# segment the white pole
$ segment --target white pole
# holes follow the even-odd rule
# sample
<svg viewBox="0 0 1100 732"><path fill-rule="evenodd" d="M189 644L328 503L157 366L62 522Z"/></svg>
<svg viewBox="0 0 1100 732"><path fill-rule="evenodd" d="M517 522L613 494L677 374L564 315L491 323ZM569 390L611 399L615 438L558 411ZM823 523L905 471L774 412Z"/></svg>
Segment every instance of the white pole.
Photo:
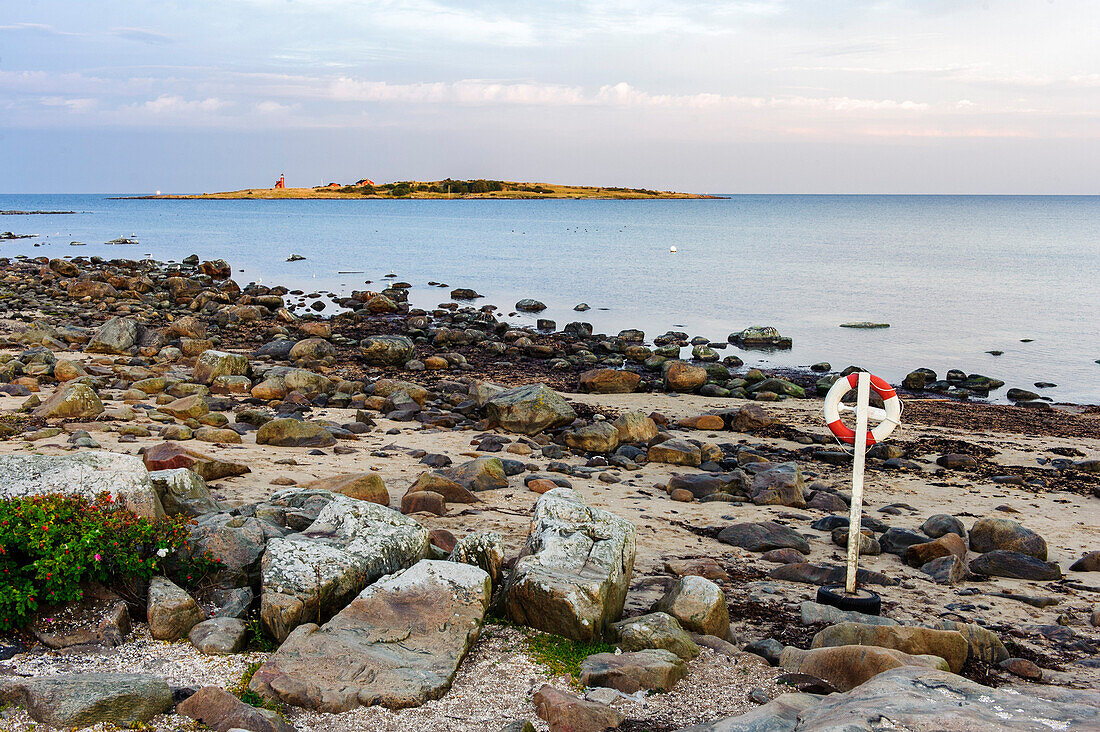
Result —
<svg viewBox="0 0 1100 732"><path fill-rule="evenodd" d="M859 549L861 542L861 520L864 477L865 454L867 441L870 375L867 371L858 374L855 437L852 488L847 556L846 592L850 595L856 593L856 584Z"/></svg>

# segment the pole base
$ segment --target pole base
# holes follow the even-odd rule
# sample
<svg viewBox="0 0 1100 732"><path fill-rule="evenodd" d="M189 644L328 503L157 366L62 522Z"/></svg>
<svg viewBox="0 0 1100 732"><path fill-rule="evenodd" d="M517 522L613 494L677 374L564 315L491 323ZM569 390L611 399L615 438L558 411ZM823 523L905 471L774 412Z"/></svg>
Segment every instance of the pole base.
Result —
<svg viewBox="0 0 1100 732"><path fill-rule="evenodd" d="M854 611L870 615L880 615L881 609L881 598L878 594L858 587L856 593L850 596L846 593L844 585L829 585L818 588L816 600L819 604L832 606L844 611Z"/></svg>

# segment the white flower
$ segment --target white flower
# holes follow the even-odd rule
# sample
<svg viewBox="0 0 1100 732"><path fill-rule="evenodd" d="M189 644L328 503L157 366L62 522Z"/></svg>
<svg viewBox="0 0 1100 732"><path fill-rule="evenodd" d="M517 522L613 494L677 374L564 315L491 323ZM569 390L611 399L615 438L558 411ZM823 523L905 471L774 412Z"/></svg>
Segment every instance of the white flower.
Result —
<svg viewBox="0 0 1100 732"><path fill-rule="evenodd" d="M165 548L161 548L157 551L157 555L162 558L166 557L169 551Z"/></svg>

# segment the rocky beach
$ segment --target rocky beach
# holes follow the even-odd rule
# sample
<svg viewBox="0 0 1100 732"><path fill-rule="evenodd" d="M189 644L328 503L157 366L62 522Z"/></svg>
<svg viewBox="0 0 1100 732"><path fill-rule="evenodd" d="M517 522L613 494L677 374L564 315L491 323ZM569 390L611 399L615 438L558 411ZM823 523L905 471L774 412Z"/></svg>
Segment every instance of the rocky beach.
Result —
<svg viewBox="0 0 1100 732"><path fill-rule="evenodd" d="M545 730L1100 729L1100 407L1053 403L1035 391L982 374L914 368L897 387L905 406L900 429L868 452L859 582L882 596L881 615L847 611L816 602L818 586L843 581L853 459L823 423L821 396L862 364L774 370L747 367L738 352L790 347L782 332L749 323L722 342L679 332L595 334L578 305L575 322L516 325L510 314L542 312L537 297L493 305L471 289L440 285L437 308L411 308L408 283L389 276L343 298L233 281L229 262L192 257L179 263L79 257L0 258L0 567L26 581L0 594L0 728L286 730ZM111 529L52 541L54 515ZM1009 406L979 400L1007 386Z"/></svg>

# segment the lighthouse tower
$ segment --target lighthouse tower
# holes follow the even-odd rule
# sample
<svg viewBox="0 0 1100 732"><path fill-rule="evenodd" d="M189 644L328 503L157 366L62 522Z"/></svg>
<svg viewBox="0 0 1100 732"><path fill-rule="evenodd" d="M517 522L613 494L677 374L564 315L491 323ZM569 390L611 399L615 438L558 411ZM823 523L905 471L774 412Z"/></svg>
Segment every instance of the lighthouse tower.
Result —
<svg viewBox="0 0 1100 732"><path fill-rule="evenodd" d="M274 186L275 189L282 189L286 188L285 181L285 174L281 174L279 179L276 182Z"/></svg>

